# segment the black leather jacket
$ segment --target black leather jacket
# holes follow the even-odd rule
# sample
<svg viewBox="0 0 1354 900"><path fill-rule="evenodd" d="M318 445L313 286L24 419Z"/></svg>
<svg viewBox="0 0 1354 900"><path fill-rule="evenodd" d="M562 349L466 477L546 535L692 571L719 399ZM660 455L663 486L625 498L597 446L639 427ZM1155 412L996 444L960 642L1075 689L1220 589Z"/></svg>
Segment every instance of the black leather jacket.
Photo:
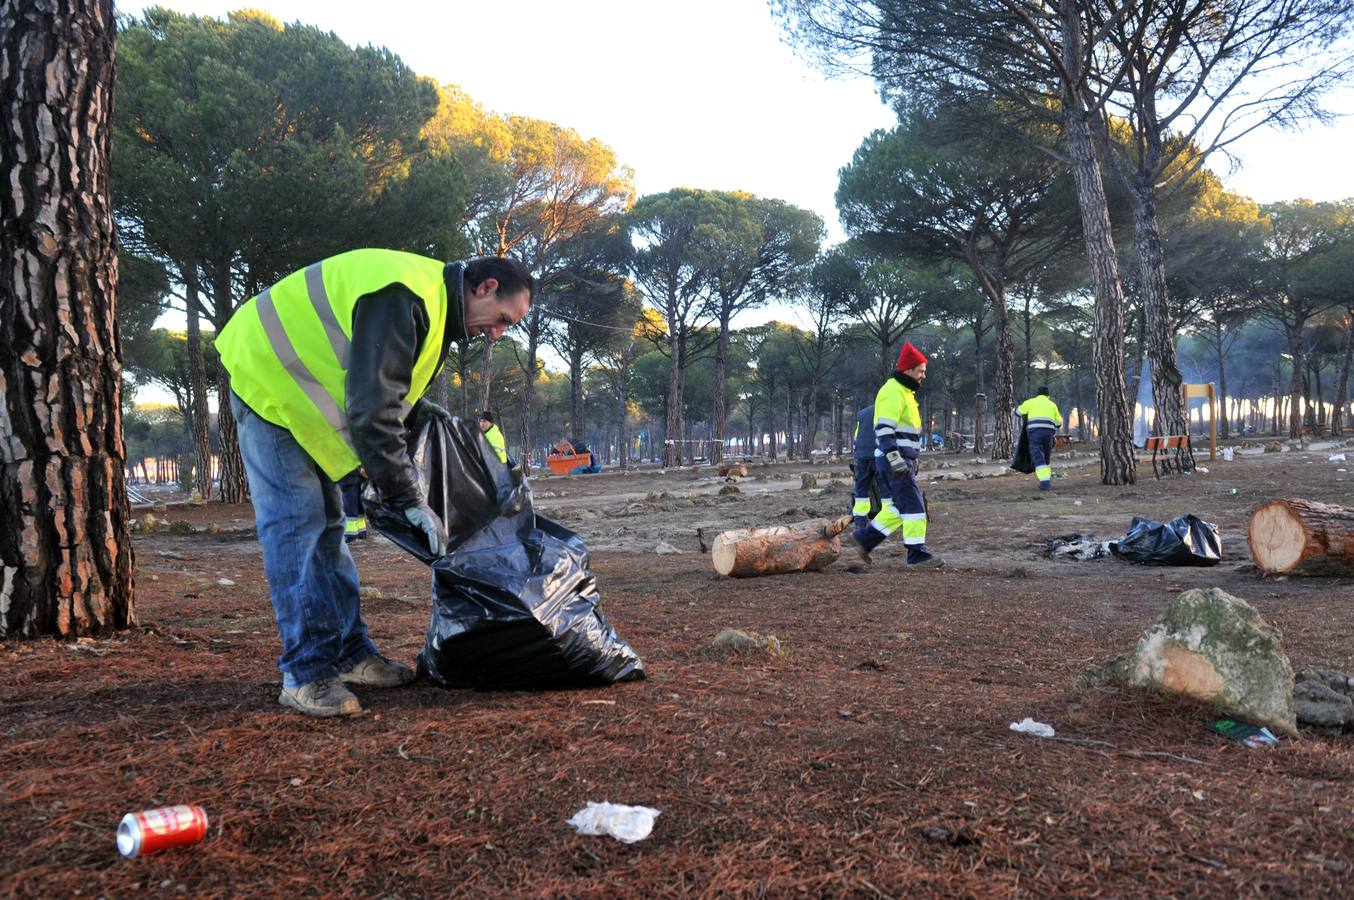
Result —
<svg viewBox="0 0 1354 900"><path fill-rule="evenodd" d="M355 307L346 385L346 409L353 445L367 475L389 508L402 509L416 505L422 497L406 449L406 422L417 419L417 407L405 418L401 418L401 400L409 390L414 366L431 326L422 300L412 290L398 283L358 299ZM448 299L447 320L438 365L445 362L450 342L468 340L464 320L464 265L453 261L444 270Z"/></svg>

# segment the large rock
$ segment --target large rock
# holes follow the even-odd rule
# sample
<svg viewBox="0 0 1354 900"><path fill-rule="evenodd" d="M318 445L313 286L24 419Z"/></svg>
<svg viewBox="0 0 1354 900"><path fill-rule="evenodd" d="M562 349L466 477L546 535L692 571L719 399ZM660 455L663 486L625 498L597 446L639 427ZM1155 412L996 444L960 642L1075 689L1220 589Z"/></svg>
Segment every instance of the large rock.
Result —
<svg viewBox="0 0 1354 900"><path fill-rule="evenodd" d="M1294 707L1297 720L1305 724L1334 728L1354 726L1354 678L1341 672L1326 669L1306 668L1297 674L1294 692Z"/></svg>
<svg viewBox="0 0 1354 900"><path fill-rule="evenodd" d="M1282 648L1280 631L1263 620L1251 605L1216 588L1183 591L1165 614L1141 634L1136 649L1107 665L1087 672L1083 682L1090 683L1107 680L1183 695L1215 704L1231 716L1297 736L1293 699L1294 673Z"/></svg>

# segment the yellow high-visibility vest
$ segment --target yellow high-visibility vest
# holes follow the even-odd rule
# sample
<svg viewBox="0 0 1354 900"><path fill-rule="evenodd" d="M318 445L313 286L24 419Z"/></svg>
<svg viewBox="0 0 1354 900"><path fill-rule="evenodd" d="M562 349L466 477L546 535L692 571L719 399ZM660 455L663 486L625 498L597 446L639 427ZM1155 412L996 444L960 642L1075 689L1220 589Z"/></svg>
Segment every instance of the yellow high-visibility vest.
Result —
<svg viewBox="0 0 1354 900"><path fill-rule="evenodd" d="M334 256L289 275L240 306L214 343L230 376L232 389L259 417L288 430L331 480L338 481L361 464L352 444L346 409L346 385L354 310L359 299L394 284L402 284L422 299L430 325L415 363L408 393L401 400L401 416L405 416L426 391L440 366L447 316L447 292L442 261L398 251L362 248Z"/></svg>
<svg viewBox="0 0 1354 900"><path fill-rule="evenodd" d="M483 432L485 438L490 445L501 462L507 462L507 456L505 439L501 431L496 424L492 424L489 428Z"/></svg>

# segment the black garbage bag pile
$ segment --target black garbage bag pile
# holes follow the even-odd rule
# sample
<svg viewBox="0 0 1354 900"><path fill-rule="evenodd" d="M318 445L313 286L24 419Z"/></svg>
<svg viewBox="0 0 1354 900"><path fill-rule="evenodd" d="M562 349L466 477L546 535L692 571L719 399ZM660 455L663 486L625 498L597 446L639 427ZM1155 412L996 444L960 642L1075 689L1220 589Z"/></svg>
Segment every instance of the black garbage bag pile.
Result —
<svg viewBox="0 0 1354 900"><path fill-rule="evenodd" d="M411 447L411 455L425 487L429 505L442 519L448 531L448 552L440 558L432 558L424 535L406 521L401 511L384 508L371 492L364 502L373 525L402 548L431 565L433 574L433 609L425 645L418 655L418 672L443 687L485 690L584 687L644 678L644 665L632 648L618 636L602 614L594 577L588 568L588 551L579 535L533 512L530 487L522 473L501 463L474 427L454 418L429 417Z"/></svg>
<svg viewBox="0 0 1354 900"><path fill-rule="evenodd" d="M1133 561L1152 565L1209 567L1217 565L1223 556L1217 526L1190 514L1175 518L1164 524L1142 517L1134 517L1126 535L1110 547L1115 555Z"/></svg>

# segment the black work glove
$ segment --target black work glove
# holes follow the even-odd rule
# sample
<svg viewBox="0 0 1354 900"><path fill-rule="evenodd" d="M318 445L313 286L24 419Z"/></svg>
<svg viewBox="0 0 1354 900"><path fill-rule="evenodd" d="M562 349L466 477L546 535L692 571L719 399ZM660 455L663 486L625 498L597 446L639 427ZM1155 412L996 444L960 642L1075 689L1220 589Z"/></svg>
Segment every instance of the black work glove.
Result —
<svg viewBox="0 0 1354 900"><path fill-rule="evenodd" d="M436 403L426 398L421 398L414 406L406 420L406 429L414 434L419 433L424 425L431 419L440 419L449 424L453 417L451 413Z"/></svg>

